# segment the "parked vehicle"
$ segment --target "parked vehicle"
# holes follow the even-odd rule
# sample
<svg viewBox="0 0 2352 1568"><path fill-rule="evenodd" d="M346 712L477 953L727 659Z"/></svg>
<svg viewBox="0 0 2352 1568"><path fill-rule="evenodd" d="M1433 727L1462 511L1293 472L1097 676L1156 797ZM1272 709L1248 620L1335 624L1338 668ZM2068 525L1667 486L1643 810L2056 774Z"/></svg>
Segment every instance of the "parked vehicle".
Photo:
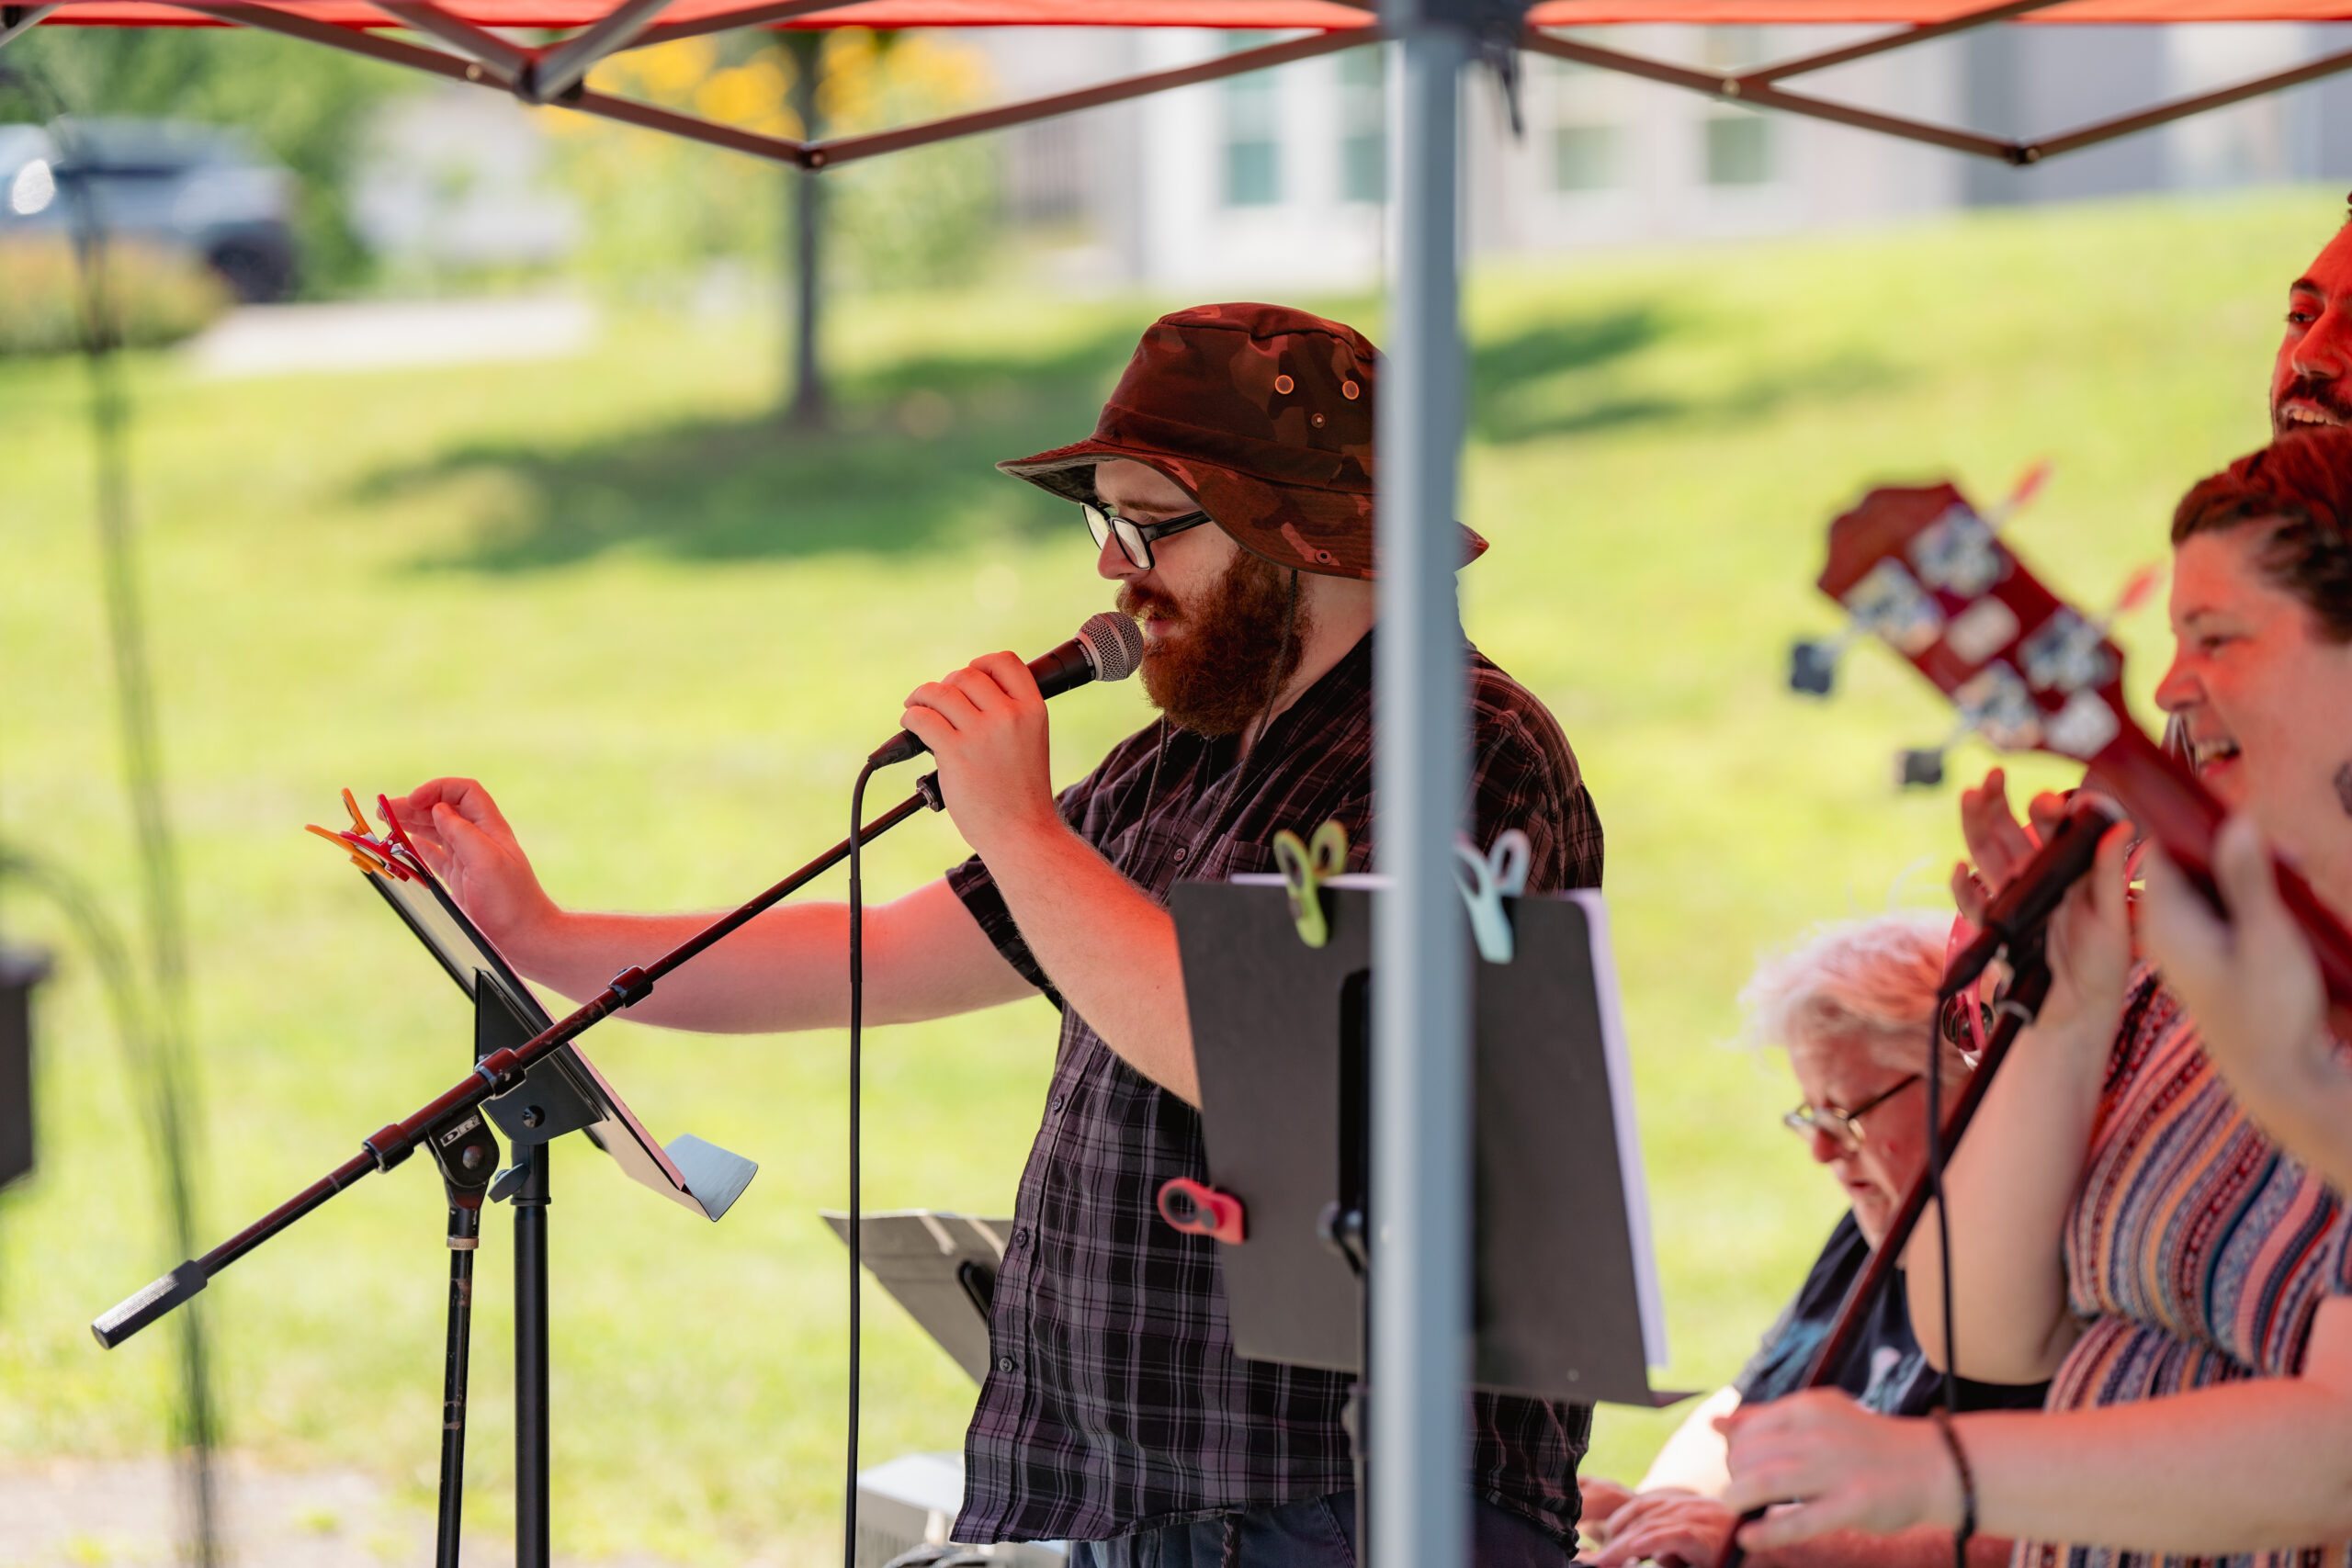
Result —
<svg viewBox="0 0 2352 1568"><path fill-rule="evenodd" d="M297 262L291 222L296 190L291 175L235 130L209 125L123 118L76 120L67 136L30 124L0 125L0 243L15 234L70 232L77 180L108 234L196 254L220 276L241 302L281 300L292 291Z"/></svg>

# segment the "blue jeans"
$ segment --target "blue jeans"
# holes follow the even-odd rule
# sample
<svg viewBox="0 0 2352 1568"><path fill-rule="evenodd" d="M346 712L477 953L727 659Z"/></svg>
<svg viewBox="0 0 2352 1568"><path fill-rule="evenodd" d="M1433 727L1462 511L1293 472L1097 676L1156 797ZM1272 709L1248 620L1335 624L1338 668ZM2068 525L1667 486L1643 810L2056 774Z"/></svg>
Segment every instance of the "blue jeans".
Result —
<svg viewBox="0 0 2352 1568"><path fill-rule="evenodd" d="M1355 1493L1350 1491L1235 1516L1174 1526L1103 1541L1070 1542L1071 1568L1357 1568ZM1482 1501L1473 1503L1473 1568L1566 1568L1572 1551L1530 1520Z"/></svg>

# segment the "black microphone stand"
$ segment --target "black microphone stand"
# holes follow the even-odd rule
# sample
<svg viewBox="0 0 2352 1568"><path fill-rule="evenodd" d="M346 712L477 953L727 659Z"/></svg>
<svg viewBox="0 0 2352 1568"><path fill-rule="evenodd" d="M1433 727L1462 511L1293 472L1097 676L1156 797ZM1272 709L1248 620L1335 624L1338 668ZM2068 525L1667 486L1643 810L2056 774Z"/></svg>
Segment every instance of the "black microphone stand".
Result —
<svg viewBox="0 0 2352 1568"><path fill-rule="evenodd" d="M2041 929L2006 948L2013 978L1996 1010L1997 1021L1977 1066L1951 1112L1936 1151L1939 1159L1911 1182L1885 1235L1844 1298L1838 1315L1809 1366L1803 1388L1825 1387L1854 1343L1866 1318L1883 1294L1940 1179L1941 1170L1965 1133L2018 1033L2035 1019L2047 996L2052 979ZM1741 1568L1746 1555L1737 1540L1738 1529L1762 1517L1766 1509L1761 1506L1740 1516L1718 1568ZM1939 993L1939 1009L1974 978L1947 985Z"/></svg>
<svg viewBox="0 0 2352 1568"><path fill-rule="evenodd" d="M424 1144L442 1173L449 1207L447 1239L451 1252L436 1568L457 1568L474 1253L483 1197L512 1197L515 1209L517 1460L516 1543L520 1568L544 1568L548 1560L548 1437L546 1234L548 1148L544 1139L515 1150L515 1164L493 1182L498 1146L481 1109L485 1101L523 1085L532 1067L597 1023L642 1001L661 980L848 857L853 840L847 837L776 884L646 965L624 969L605 990L557 1022L516 1044L500 1044L490 1012L505 1013L503 1005L477 999L477 1063L473 1073L412 1112L363 1139L360 1152L202 1256L187 1261L94 1320L90 1331L102 1348L112 1348L200 1293L211 1279L372 1172L390 1171ZM921 779L915 793L855 832L854 842L863 847L922 809L940 810L944 804L934 773ZM560 1111L542 1129L549 1138L566 1130ZM524 1108L523 1123L536 1127L535 1106Z"/></svg>
<svg viewBox="0 0 2352 1568"><path fill-rule="evenodd" d="M474 1257L479 1242L481 1209L498 1163L498 1141L484 1117L479 1112L465 1116L433 1139L429 1149L441 1173L448 1203L447 1242L450 1254L450 1276L447 1319L443 1413L436 1532L436 1568L457 1568L458 1562Z"/></svg>

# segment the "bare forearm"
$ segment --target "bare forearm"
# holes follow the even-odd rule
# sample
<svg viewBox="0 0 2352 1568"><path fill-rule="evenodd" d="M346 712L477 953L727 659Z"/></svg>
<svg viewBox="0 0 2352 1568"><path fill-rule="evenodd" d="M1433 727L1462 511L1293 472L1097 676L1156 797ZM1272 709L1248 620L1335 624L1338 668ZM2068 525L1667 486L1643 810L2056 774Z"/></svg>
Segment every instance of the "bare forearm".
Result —
<svg viewBox="0 0 2352 1568"><path fill-rule="evenodd" d="M2063 1414L1992 1413L1961 1417L1954 1424L1975 1479L1980 1527L2010 1535L2187 1554L2218 1554L2304 1546L2352 1538L2352 1399L2306 1379L2270 1379L2207 1389L2147 1403Z"/></svg>
<svg viewBox="0 0 2352 1568"><path fill-rule="evenodd" d="M1922 1526L1884 1537L1854 1530L1834 1531L1798 1544L1752 1553L1745 1560L1756 1568L1952 1568L1954 1534L1951 1529ZM1968 1568L2006 1568L2011 1555L2012 1541L1979 1533L1968 1544Z"/></svg>
<svg viewBox="0 0 2352 1568"><path fill-rule="evenodd" d="M1965 1514L1962 1471L1972 1477L1976 1523L1987 1534L2175 1555L2220 1555L2318 1545L2352 1539L2352 1298L2328 1297L2312 1314L2299 1376L2258 1378L2106 1408L2050 1413L1987 1412L1953 1417L1951 1435L1966 1461L1960 1465L1933 1422L1871 1416L1840 1394L1816 1390L1738 1412L1727 1421L1729 1483L1724 1507L1781 1504L1741 1532L1751 1551L1784 1547L1849 1528L1888 1534L1921 1526L1953 1529Z"/></svg>
<svg viewBox="0 0 2352 1568"><path fill-rule="evenodd" d="M664 980L628 1015L637 1021L702 1032L747 1032L823 1026L846 1018L846 908L840 905L810 905L771 912L718 944ZM578 1001L599 992L623 968L646 964L705 928L716 914L644 915L569 912L521 942L510 957L526 976Z"/></svg>
<svg viewBox="0 0 2352 1568"><path fill-rule="evenodd" d="M628 1014L633 1020L672 1028L715 1032L759 1032L840 1027L847 1023L847 907L838 903L808 903L774 908L716 944L666 979ZM944 884L937 883L867 912L865 935L865 1020L877 1025L940 1016L1034 994L991 947ZM626 966L645 964L702 930L716 917L697 914L648 916L565 913L514 941L509 957L526 976L578 1000L594 995Z"/></svg>
<svg viewBox="0 0 2352 1568"><path fill-rule="evenodd" d="M1031 951L1065 999L1130 1066L1193 1105L1200 1101L1173 919L1056 818L990 858L990 870Z"/></svg>
<svg viewBox="0 0 2352 1568"><path fill-rule="evenodd" d="M2077 1024L2068 1032L2029 1032L2020 1037L1946 1169L1944 1186L1951 1211L1953 1302L1962 1372L1979 1381L2028 1384L2049 1377L2076 1333L2064 1292L2062 1232L2079 1175L2098 1097L2102 1053L2086 1045ZM1926 1355L1939 1367L1945 1363L1936 1210L1931 1203L1905 1252L1904 1261L1912 1324Z"/></svg>

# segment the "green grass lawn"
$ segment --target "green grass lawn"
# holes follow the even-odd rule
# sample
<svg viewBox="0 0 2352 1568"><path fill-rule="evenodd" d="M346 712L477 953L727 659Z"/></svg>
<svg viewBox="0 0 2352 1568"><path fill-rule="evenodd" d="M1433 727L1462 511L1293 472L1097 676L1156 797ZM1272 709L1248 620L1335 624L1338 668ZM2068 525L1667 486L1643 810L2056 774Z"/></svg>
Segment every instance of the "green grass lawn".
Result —
<svg viewBox="0 0 2352 1568"><path fill-rule="evenodd" d="M986 649L1043 649L1107 600L1074 518L987 465L1081 432L1144 321L1182 299L1082 301L997 294L854 301L835 335L852 430L820 444L773 432L775 345L761 323L627 320L577 363L203 385L165 359L137 364L136 492L172 793L193 914L208 1236L223 1235L347 1156L360 1136L462 1071L469 1037L462 1001L348 868L300 829L335 818L337 788L399 789L447 772L491 781L560 899L657 909L730 905L840 836L853 767L913 684ZM1836 702L1800 702L1780 684L1788 638L1836 625L1811 589L1826 520L1870 480L1951 475L1986 499L2042 457L2057 477L2016 537L2052 579L2094 604L2163 548L2164 520L2187 483L2265 438L2264 386L2284 290L2340 218L2330 192L1976 216L1883 232L1481 269L1468 289L1477 389L1462 512L1496 547L1463 581L1471 635L1560 715L1599 800L1673 1348L1670 1384L1710 1387L1734 1371L1808 1263L1839 1201L1775 1120L1794 1091L1781 1065L1737 1051L1735 993L1758 952L1823 918L1932 901L1957 841L1950 793L1894 794L1888 759L1950 726L1925 687L1872 649L1850 659ZM691 1131L759 1160L761 1176L722 1225L693 1222L573 1142L558 1152L554 1212L557 1546L582 1556L640 1550L695 1562L820 1562L837 1501L845 1305L840 1250L815 1213L844 1197L841 1037L690 1039L617 1023L593 1036L593 1054L661 1136ZM167 1262L137 1113L88 965L41 906L10 895L0 923L64 950L41 1010L40 1172L0 1201L0 1455L141 1453L162 1442L169 1338L97 1352L83 1325ZM276 1465L364 1465L430 1505L445 1272L440 1196L422 1161L356 1190L223 1277L211 1292L230 1441ZM0 366L0 836L62 859L134 913L101 627L80 377L73 364ZM876 1031L868 1049L868 1202L1002 1211L1038 1119L1052 1019L1035 1001L942 1024ZM971 1386L877 1294L869 1322L866 1456L957 1445ZM483 1249L471 1517L508 1518L506 1215ZM1070 778L1146 716L1137 690L1078 694L1056 706L1057 778ZM924 818L872 852L871 885L887 897L961 858L945 819ZM1631 1477L1675 1417L1605 1410L1591 1468ZM2144 694L2165 650L2160 615L2126 625ZM1323 301L1378 334L1369 303Z"/></svg>

